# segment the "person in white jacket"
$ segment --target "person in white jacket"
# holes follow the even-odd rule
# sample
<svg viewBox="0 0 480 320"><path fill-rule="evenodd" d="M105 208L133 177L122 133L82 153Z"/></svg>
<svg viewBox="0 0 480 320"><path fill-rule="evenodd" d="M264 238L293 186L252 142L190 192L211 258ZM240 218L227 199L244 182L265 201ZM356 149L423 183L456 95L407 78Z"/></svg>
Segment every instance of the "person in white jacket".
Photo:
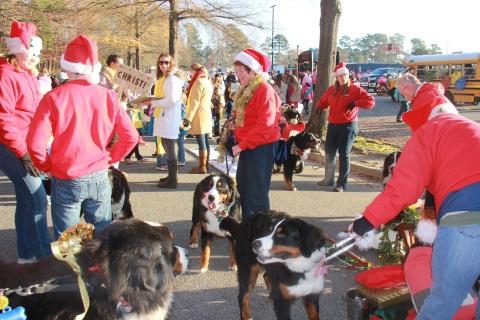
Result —
<svg viewBox="0 0 480 320"><path fill-rule="evenodd" d="M165 53L161 53L157 61L157 79L155 83L154 96L159 97L159 100L153 100L151 104L155 109L159 108L159 118L155 119L153 131L153 135L161 137L162 145L166 152L168 168L168 176L159 180L157 187L164 188L177 188L178 179L177 178L177 157L175 148L179 133L179 128L181 121L181 110L183 81L179 71L175 69L175 63L173 57Z"/></svg>

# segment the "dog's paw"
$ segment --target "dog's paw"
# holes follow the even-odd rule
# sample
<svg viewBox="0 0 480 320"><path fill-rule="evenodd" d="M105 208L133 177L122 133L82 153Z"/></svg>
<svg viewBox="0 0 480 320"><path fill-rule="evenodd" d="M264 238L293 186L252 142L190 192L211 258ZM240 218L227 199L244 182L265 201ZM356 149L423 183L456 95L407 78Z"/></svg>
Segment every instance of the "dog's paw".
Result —
<svg viewBox="0 0 480 320"><path fill-rule="evenodd" d="M202 274L208 271L208 267L203 267L200 269L200 273L202 273Z"/></svg>
<svg viewBox="0 0 480 320"><path fill-rule="evenodd" d="M234 266L230 266L229 269L233 271L237 271L238 270L237 265L232 265Z"/></svg>
<svg viewBox="0 0 480 320"><path fill-rule="evenodd" d="M189 248L194 249L198 248L198 243L191 243L187 246L189 246Z"/></svg>

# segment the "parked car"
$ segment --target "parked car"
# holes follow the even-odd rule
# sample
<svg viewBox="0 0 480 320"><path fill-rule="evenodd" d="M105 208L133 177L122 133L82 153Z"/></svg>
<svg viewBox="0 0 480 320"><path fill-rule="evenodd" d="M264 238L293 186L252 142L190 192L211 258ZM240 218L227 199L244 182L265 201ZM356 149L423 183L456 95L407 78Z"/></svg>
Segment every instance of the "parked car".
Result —
<svg viewBox="0 0 480 320"><path fill-rule="evenodd" d="M369 74L360 77L360 86L367 91L371 91L374 92L378 84L378 80L382 75L386 74L387 79L396 78L402 73L406 70L403 68L379 68L374 70Z"/></svg>

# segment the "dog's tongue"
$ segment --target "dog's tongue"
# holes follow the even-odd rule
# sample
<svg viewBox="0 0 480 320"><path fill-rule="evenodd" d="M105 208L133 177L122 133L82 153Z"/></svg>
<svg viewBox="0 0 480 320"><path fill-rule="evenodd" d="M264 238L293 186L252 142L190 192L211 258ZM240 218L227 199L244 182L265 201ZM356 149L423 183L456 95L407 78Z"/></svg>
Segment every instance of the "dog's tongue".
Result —
<svg viewBox="0 0 480 320"><path fill-rule="evenodd" d="M210 203L208 207L210 207L208 208L212 210L216 209L216 204L214 203Z"/></svg>

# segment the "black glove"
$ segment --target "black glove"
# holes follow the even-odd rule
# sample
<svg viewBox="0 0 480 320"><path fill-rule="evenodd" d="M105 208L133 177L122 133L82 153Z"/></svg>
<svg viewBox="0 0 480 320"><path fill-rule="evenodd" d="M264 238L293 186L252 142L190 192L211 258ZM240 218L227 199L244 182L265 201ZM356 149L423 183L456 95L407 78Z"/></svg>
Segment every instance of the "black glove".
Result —
<svg viewBox="0 0 480 320"><path fill-rule="evenodd" d="M28 174L34 177L39 177L41 173L37 168L35 168L33 164L29 154L27 152L21 159L20 157L21 162Z"/></svg>
<svg viewBox="0 0 480 320"><path fill-rule="evenodd" d="M354 102L350 102L350 103L346 105L346 109L348 110L352 110L356 107L355 106Z"/></svg>
<svg viewBox="0 0 480 320"><path fill-rule="evenodd" d="M374 229L374 227L366 218L362 216L361 218L357 219L353 222L352 231L357 234L357 235L362 236L366 233Z"/></svg>

